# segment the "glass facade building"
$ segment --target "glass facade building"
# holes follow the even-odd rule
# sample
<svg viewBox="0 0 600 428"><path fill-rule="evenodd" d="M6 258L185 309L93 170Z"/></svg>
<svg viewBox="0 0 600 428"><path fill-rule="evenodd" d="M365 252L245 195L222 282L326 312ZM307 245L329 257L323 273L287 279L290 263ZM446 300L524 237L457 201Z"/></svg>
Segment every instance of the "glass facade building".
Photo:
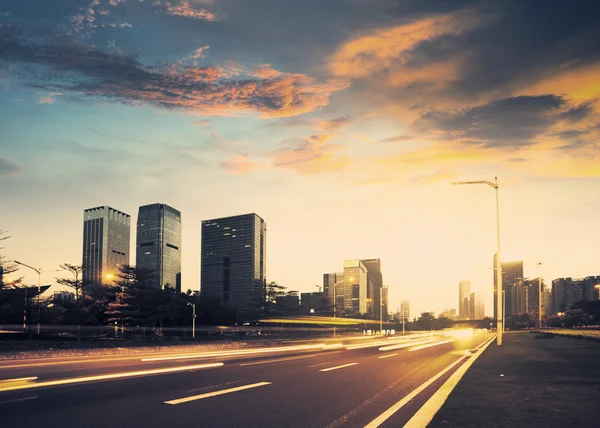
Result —
<svg viewBox="0 0 600 428"><path fill-rule="evenodd" d="M505 314L506 319L525 307L525 292L523 286L523 261L516 261L512 262L501 262L502 276L502 290L504 293ZM494 319L497 319L496 315L497 311L497 303L496 286L497 280L495 270L493 271L494 283ZM494 268L496 265L496 255L494 255Z"/></svg>
<svg viewBox="0 0 600 428"><path fill-rule="evenodd" d="M153 280L157 288L171 287L181 293L181 212L167 205L156 203L139 207L137 223L136 248L136 267L154 272Z"/></svg>
<svg viewBox="0 0 600 428"><path fill-rule="evenodd" d="M111 282L114 275L118 274L120 266L129 264L130 244L130 216L124 213L107 206L101 206L84 210L83 250L82 273L82 278L85 283L106 284Z"/></svg>
<svg viewBox="0 0 600 428"><path fill-rule="evenodd" d="M201 290L202 294L218 297L221 302L234 308L244 316L248 316L264 307L266 280L266 222L256 214L248 214L236 216L202 221L201 256Z"/></svg>

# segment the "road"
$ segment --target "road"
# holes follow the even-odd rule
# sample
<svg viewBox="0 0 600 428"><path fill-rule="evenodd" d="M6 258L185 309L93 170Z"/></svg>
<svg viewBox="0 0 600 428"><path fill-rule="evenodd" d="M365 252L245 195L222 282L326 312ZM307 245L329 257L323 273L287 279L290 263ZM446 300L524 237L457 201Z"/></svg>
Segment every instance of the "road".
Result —
<svg viewBox="0 0 600 428"><path fill-rule="evenodd" d="M127 356L8 361L0 362L0 412L3 427L226 427L360 427L369 426L396 427L404 425L453 372L471 357L468 351L484 344L492 335L485 333L466 337L420 335L386 338L341 338L323 343L311 342L274 348L183 353L167 353Z"/></svg>

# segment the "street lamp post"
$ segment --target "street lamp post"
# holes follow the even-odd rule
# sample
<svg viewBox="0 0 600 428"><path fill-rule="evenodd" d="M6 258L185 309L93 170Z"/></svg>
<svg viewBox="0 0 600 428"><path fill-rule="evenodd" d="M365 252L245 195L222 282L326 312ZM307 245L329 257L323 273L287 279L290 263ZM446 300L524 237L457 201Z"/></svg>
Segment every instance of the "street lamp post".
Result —
<svg viewBox="0 0 600 428"><path fill-rule="evenodd" d="M187 302L187 305L192 306L193 310L192 325L192 337L195 338L195 327L196 311L195 309L196 305L195 303Z"/></svg>
<svg viewBox="0 0 600 428"><path fill-rule="evenodd" d="M496 255L496 264L495 268L496 272L496 288L495 292L497 297L496 313L497 335L497 346L502 346L502 338L504 319L503 321L501 313L502 307L502 303L500 297L500 291L502 288L502 274L500 258L500 229L499 212L498 181L496 176L494 182L492 182L483 180L479 181L453 182L452 185L481 184L486 184L495 189L496 201L497 250Z"/></svg>
<svg viewBox="0 0 600 428"><path fill-rule="evenodd" d="M542 274L538 275L538 325L541 330L542 327L542 297L543 299L542 292L542 279L541 275ZM539 262L538 261L537 266L541 266L542 264L543 263Z"/></svg>
<svg viewBox="0 0 600 428"><path fill-rule="evenodd" d="M60 270L46 270L38 269L24 263L14 260L15 263L33 270L38 274L38 279L37 286L38 290L37 297L38 315L37 332L38 336L40 333L41 325L40 327L41 317L40 299L41 289L41 274L44 272L55 272Z"/></svg>

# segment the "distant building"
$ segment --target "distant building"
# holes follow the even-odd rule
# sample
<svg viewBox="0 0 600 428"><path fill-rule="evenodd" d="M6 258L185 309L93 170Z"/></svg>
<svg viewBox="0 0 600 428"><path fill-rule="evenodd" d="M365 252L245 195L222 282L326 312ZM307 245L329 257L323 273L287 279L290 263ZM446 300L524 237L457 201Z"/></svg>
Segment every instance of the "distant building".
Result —
<svg viewBox="0 0 600 428"><path fill-rule="evenodd" d="M574 304L582 300L587 300L589 301L598 299L598 293L599 289L595 286L600 285L600 276L589 276L584 278L558 278L552 281L552 313L564 312Z"/></svg>
<svg viewBox="0 0 600 428"><path fill-rule="evenodd" d="M300 311L300 297L296 294L287 294L289 295L280 296L276 297L276 307L279 312L285 315L298 315Z"/></svg>
<svg viewBox="0 0 600 428"><path fill-rule="evenodd" d="M471 293L471 281L461 281L459 284L458 300L459 310L459 319L469 319L469 297Z"/></svg>
<svg viewBox="0 0 600 428"><path fill-rule="evenodd" d="M54 305L68 302L74 302L75 298L74 293L67 291L55 291L53 295L53 301Z"/></svg>
<svg viewBox="0 0 600 428"><path fill-rule="evenodd" d="M438 318L442 318L442 317L451 319L455 319L457 318L457 314L456 309L444 309L444 311L438 314Z"/></svg>
<svg viewBox="0 0 600 428"><path fill-rule="evenodd" d="M366 267L367 271L367 315L373 319L379 319L382 308L383 306L383 320L386 321L388 317L387 299L386 295L380 296L383 291L383 283L380 259L364 259L359 261Z"/></svg>
<svg viewBox="0 0 600 428"><path fill-rule="evenodd" d="M400 306L400 320L404 319L406 323L410 321L410 301L408 300L402 300Z"/></svg>
<svg viewBox="0 0 600 428"><path fill-rule="evenodd" d="M539 311L539 295L540 283L541 285L542 291L544 287L542 278L524 279L524 291L526 298L526 306L522 312L533 313ZM542 303L543 306L543 300Z"/></svg>
<svg viewBox="0 0 600 428"><path fill-rule="evenodd" d="M479 293L474 293L470 294L469 301L469 319L474 320L482 320L485 316L485 306L483 296Z"/></svg>
<svg viewBox="0 0 600 428"><path fill-rule="evenodd" d="M502 275L502 290L505 295L504 299L505 305L505 317L507 318L520 311L518 310L524 308L524 300L525 302L523 287L523 261L514 261L512 262L505 262L501 263ZM494 288L494 319L496 319L497 305L496 286L497 280L495 268L496 268L496 256L495 254L493 259L494 263L493 278Z"/></svg>
<svg viewBox="0 0 600 428"><path fill-rule="evenodd" d="M334 300L337 304L336 312L341 313L341 308L345 307L343 304L344 296L344 272L338 272L336 273L329 273L323 274L323 293L328 297L331 302L332 308L333 310L333 304ZM333 293L338 294L334 299Z"/></svg>
<svg viewBox="0 0 600 428"><path fill-rule="evenodd" d="M306 315L325 316L331 314L330 300L325 292L311 292L307 293L301 293L300 298L300 315Z"/></svg>
<svg viewBox="0 0 600 428"><path fill-rule="evenodd" d="M551 315L553 312L552 295L552 288L549 286L544 286L543 295L543 315L546 316Z"/></svg>
<svg viewBox="0 0 600 428"><path fill-rule="evenodd" d="M119 271L120 266L129 265L130 243L130 216L122 212L107 206L98 207L84 210L83 247L82 276L84 283L110 284Z"/></svg>
<svg viewBox="0 0 600 428"><path fill-rule="evenodd" d="M552 281L552 313L565 312L573 303L573 297L572 278L557 278Z"/></svg>
<svg viewBox="0 0 600 428"><path fill-rule="evenodd" d="M241 317L252 317L264 307L266 287L266 245L267 231L265 221L255 213L202 221L201 256L201 293L217 297L222 303L237 309Z"/></svg>
<svg viewBox="0 0 600 428"><path fill-rule="evenodd" d="M156 288L164 289L167 285L181 293L181 244L182 240L181 231L181 212L167 205L158 203L149 205L141 206L138 213L136 241L136 267L154 272L153 279Z"/></svg>
<svg viewBox="0 0 600 428"><path fill-rule="evenodd" d="M388 322L389 320L389 288L388 286L384 286L379 290L381 290L382 296L382 301L381 310L384 312L381 314L381 318L383 322Z"/></svg>

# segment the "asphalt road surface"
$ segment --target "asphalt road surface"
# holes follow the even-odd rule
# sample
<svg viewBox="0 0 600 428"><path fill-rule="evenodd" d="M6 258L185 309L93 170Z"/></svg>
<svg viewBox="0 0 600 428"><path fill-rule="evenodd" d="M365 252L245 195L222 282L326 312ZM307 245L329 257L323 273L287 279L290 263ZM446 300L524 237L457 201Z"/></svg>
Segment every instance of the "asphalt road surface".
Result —
<svg viewBox="0 0 600 428"><path fill-rule="evenodd" d="M0 361L0 424L3 428L50 427L187 427L396 427L403 426L454 371L470 358L470 350L482 345L493 336L483 333L471 336L417 335L386 338L340 338L320 343L316 341L273 348L181 353L157 353L145 355L60 358L56 359Z"/></svg>

